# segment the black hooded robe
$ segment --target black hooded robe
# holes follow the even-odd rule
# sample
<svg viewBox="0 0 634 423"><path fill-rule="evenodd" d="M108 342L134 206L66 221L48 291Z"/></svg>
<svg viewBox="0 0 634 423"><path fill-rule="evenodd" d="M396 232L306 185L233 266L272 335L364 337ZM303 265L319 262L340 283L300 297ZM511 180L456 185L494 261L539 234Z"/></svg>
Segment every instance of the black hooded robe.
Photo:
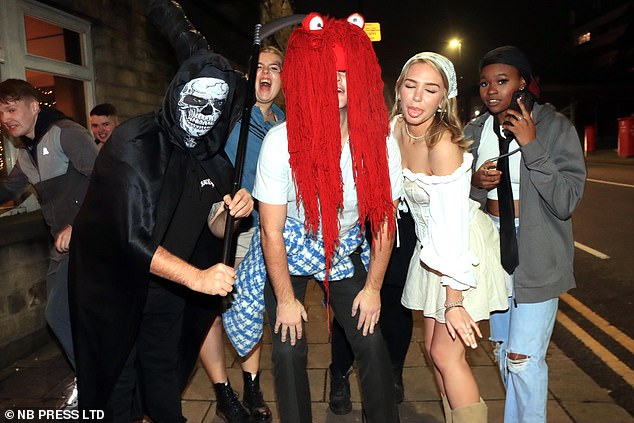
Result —
<svg viewBox="0 0 634 423"><path fill-rule="evenodd" d="M222 150L231 120L239 111L236 102L232 102L237 88L242 88L242 82L223 57L201 49L183 63L168 88L162 108L155 114L142 116L129 120L117 128L97 159L86 197L74 224L70 252L70 303L77 362L77 375L80 409L104 409L137 337L150 280L161 279L150 274L150 264L157 247L164 244L166 233L177 233L178 251L172 253L203 269L218 262L221 241L213 238L206 226L207 214L213 202L221 201L223 195L229 192L233 168ZM179 127L177 105L182 88L188 81L201 76L223 79L230 87L223 113L211 131L199 139L197 147L190 149L184 146L185 132ZM177 340L182 356L180 368L182 388L194 365L200 345L210 326L217 298L180 288L186 299L183 323L183 335ZM187 190L195 192L206 188L211 201L205 211L187 217L187 222L174 222L174 216L187 198ZM184 186L188 173L202 169L214 185Z"/></svg>

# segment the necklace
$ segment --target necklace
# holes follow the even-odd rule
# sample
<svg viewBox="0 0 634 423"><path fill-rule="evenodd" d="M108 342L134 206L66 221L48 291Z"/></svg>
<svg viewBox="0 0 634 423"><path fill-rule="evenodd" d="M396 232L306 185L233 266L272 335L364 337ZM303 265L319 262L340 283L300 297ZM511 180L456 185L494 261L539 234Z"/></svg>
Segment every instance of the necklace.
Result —
<svg viewBox="0 0 634 423"><path fill-rule="evenodd" d="M427 138L427 134L424 134L419 136L415 136L410 133L409 129L409 125L404 120L404 125L406 133L411 140L414 141L419 141L424 139Z"/></svg>
<svg viewBox="0 0 634 423"><path fill-rule="evenodd" d="M405 129L405 131L408 136L411 140L413 142L417 142L417 141L430 139L437 135L438 134L444 131L445 128L441 128L437 131L430 135L426 134L426 133L422 135L418 136L415 136L411 134L409 130L409 126L406 121L402 119Z"/></svg>

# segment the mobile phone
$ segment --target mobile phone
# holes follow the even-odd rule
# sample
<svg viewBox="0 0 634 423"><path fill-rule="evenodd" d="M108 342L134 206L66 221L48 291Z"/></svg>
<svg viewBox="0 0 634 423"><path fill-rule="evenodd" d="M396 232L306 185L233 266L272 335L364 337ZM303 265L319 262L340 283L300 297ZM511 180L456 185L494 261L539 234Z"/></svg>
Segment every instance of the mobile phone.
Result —
<svg viewBox="0 0 634 423"><path fill-rule="evenodd" d="M522 90L518 90L513 93L511 103L509 107L510 110L513 110L521 114L522 112L517 101L520 97L527 111L530 113L533 107L535 101L535 97L530 91ZM512 119L510 120L506 120L502 123L510 126L514 126L512 120L516 119Z"/></svg>
<svg viewBox="0 0 634 423"><path fill-rule="evenodd" d="M527 111L531 113L535 100L535 96L530 91L524 90L518 90L513 93L511 103L508 109L514 110L521 113L521 110L517 100L521 99Z"/></svg>

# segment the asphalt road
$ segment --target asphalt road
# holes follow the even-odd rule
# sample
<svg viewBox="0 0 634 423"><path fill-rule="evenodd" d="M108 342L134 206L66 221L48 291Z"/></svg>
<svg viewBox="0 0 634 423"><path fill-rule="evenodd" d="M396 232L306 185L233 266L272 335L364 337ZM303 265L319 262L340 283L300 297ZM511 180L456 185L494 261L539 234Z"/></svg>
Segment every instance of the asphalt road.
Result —
<svg viewBox="0 0 634 423"><path fill-rule="evenodd" d="M575 271L578 287L570 292L570 296L563 296L560 302L560 313L552 340L587 373L604 388L608 390L617 403L634 415L634 183L634 166L599 164L589 164L585 193L581 204L573 216L574 234L578 248L575 249Z"/></svg>

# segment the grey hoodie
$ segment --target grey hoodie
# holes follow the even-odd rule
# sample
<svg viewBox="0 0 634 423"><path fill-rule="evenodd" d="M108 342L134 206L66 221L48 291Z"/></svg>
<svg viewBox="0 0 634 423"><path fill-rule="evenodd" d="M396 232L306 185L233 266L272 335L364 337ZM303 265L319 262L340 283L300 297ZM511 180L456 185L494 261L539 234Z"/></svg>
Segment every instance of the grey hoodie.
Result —
<svg viewBox="0 0 634 423"><path fill-rule="evenodd" d="M515 298L518 303L538 303L557 297L575 286L573 271L574 248L571 215L581 200L585 184L586 170L582 149L576 130L569 120L549 104L536 104L533 113L537 131L536 139L521 148L522 159L520 167L520 220L518 236L519 264L514 273L514 286ZM468 123L465 129L465 136L475 142L471 145L475 165L484 122L491 116L488 112ZM472 187L471 197L485 206L486 190Z"/></svg>
<svg viewBox="0 0 634 423"><path fill-rule="evenodd" d="M22 147L18 149L16 165L5 179L0 182L0 203L17 198L32 184L37 193L43 215L53 236L67 225L72 225L82 203L98 151L88 130L55 110L43 107L38 116L33 141L22 136ZM53 249L52 254L57 255Z"/></svg>

